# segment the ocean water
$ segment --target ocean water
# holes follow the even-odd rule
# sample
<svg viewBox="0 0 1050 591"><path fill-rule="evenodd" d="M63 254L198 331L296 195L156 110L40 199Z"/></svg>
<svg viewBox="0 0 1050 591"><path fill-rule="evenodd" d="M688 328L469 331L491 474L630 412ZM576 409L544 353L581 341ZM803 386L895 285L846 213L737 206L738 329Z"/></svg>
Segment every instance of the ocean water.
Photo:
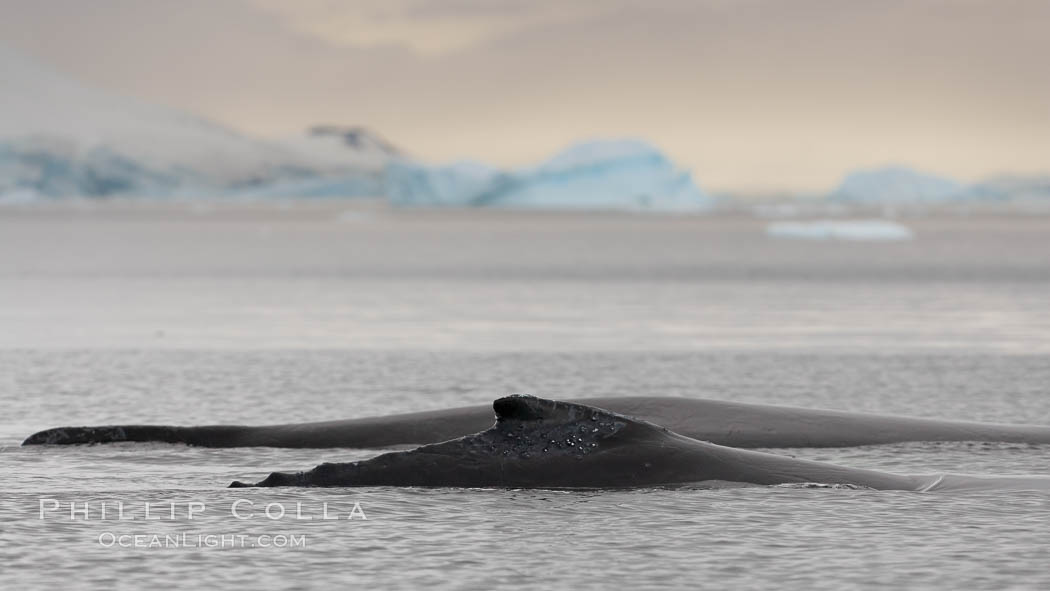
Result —
<svg viewBox="0 0 1050 591"><path fill-rule="evenodd" d="M687 587L836 589L861 587L1040 588L1050 587L1050 494L1034 492L922 493L794 487L689 487L588 492L432 489L225 489L232 480L370 457L376 450L205 449L156 444L21 448L21 438L52 425L120 423L269 423L334 419L488 402L508 392L570 397L642 394L710 398L990 421L1050 423L1050 218L947 215L900 220L914 235L905 242L809 242L769 237L763 220L719 215L688 217L460 212L394 212L369 204L142 205L117 203L0 209L0 467L5 475L0 503L0 587L119 588L248 585L258 588L493 588ZM983 443L909 444L840 449L778 449L773 452L904 473L1046 474L1050 446Z"/></svg>

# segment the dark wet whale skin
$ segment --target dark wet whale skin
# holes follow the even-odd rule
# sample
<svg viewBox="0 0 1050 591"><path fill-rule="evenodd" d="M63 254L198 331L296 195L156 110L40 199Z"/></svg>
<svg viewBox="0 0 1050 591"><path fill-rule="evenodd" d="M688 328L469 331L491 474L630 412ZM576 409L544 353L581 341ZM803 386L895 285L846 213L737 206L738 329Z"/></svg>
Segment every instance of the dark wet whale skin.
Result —
<svg viewBox="0 0 1050 591"><path fill-rule="evenodd" d="M656 423L688 437L734 447L838 447L918 441L995 441L1025 443L1050 443L1050 428L1041 426L997 424L916 418L699 399L637 396L631 397L581 399L572 401ZM23 444L76 444L122 442L167 442L209 447L241 447L258 446L312 448L373 448L441 442L481 431L492 424L491 406L476 406L384 416L322 422L263 426L224 425L192 427L139 425L53 428L31 435Z"/></svg>
<svg viewBox="0 0 1050 591"><path fill-rule="evenodd" d="M274 473L254 486L235 482L230 487L314 486L318 487L401 486L539 488L602 488L655 486L711 481L725 481L758 484L809 483L847 484L882 489L919 490L931 482L931 477L904 476L841 467L751 451L728 448L680 436L663 427L593 407L520 395L497 399L493 406L498 420L489 430L450 441L425 446L409 451L387 453L368 460L350 463L326 463L304 473Z"/></svg>

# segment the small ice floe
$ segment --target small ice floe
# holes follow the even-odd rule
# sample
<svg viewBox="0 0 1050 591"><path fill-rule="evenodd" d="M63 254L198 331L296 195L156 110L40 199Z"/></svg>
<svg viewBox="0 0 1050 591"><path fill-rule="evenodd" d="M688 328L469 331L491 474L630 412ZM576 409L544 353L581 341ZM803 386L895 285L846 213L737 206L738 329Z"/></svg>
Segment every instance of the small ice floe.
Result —
<svg viewBox="0 0 1050 591"><path fill-rule="evenodd" d="M769 223L766 228L766 234L771 237L780 238L814 240L886 241L899 241L912 239L914 235L910 229L898 223L887 220L874 219L876 220L824 220L802 221L785 221Z"/></svg>

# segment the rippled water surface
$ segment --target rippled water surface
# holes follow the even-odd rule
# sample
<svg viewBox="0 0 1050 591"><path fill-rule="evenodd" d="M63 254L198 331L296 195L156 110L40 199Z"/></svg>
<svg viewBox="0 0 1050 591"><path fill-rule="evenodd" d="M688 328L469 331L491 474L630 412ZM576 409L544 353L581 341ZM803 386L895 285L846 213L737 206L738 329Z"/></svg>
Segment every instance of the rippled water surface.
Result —
<svg viewBox="0 0 1050 591"><path fill-rule="evenodd" d="M4 588L250 585L254 588L520 587L593 588L646 586L837 589L864 586L955 588L1050 587L1050 494L1033 492L915 493L796 487L697 487L589 492L421 489L225 489L229 481L375 455L374 450L203 449L161 444L20 448L21 438L47 426L100 423L268 423L333 419L478 403L512 392L571 397L645 394L712 398L953 418L1050 424L1050 220L984 218L904 219L916 237L907 243L802 243L768 238L761 222L751 219L400 213L365 208L351 217L329 205L290 209L67 208L0 211L0 466L5 475L0 503L0 582ZM912 473L1046 474L1050 446L980 443L909 444L842 449L767 450L853 466Z"/></svg>

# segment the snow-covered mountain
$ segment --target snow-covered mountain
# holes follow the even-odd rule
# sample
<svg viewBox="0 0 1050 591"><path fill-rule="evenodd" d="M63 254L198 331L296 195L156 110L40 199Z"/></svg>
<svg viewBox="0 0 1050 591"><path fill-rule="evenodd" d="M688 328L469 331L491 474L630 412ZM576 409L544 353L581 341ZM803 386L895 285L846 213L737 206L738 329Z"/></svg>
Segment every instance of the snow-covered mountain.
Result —
<svg viewBox="0 0 1050 591"><path fill-rule="evenodd" d="M393 204L408 206L488 206L508 208L691 211L707 209L713 205L713 199L702 192L694 183L689 173L678 168L655 147L638 140L586 141L575 145L535 167L506 171L477 162L467 161L434 167L405 160L393 160L386 169L386 194Z"/></svg>
<svg viewBox="0 0 1050 591"><path fill-rule="evenodd" d="M47 196L132 194L142 196L157 196L253 190L276 183L291 189L297 181L327 176L367 180L376 191L381 172L392 148L361 129L344 130L342 142L332 141L329 133L316 131L286 142L268 141L245 136L222 126L188 114L88 87L46 68L14 52L0 47L0 194L35 194Z"/></svg>

